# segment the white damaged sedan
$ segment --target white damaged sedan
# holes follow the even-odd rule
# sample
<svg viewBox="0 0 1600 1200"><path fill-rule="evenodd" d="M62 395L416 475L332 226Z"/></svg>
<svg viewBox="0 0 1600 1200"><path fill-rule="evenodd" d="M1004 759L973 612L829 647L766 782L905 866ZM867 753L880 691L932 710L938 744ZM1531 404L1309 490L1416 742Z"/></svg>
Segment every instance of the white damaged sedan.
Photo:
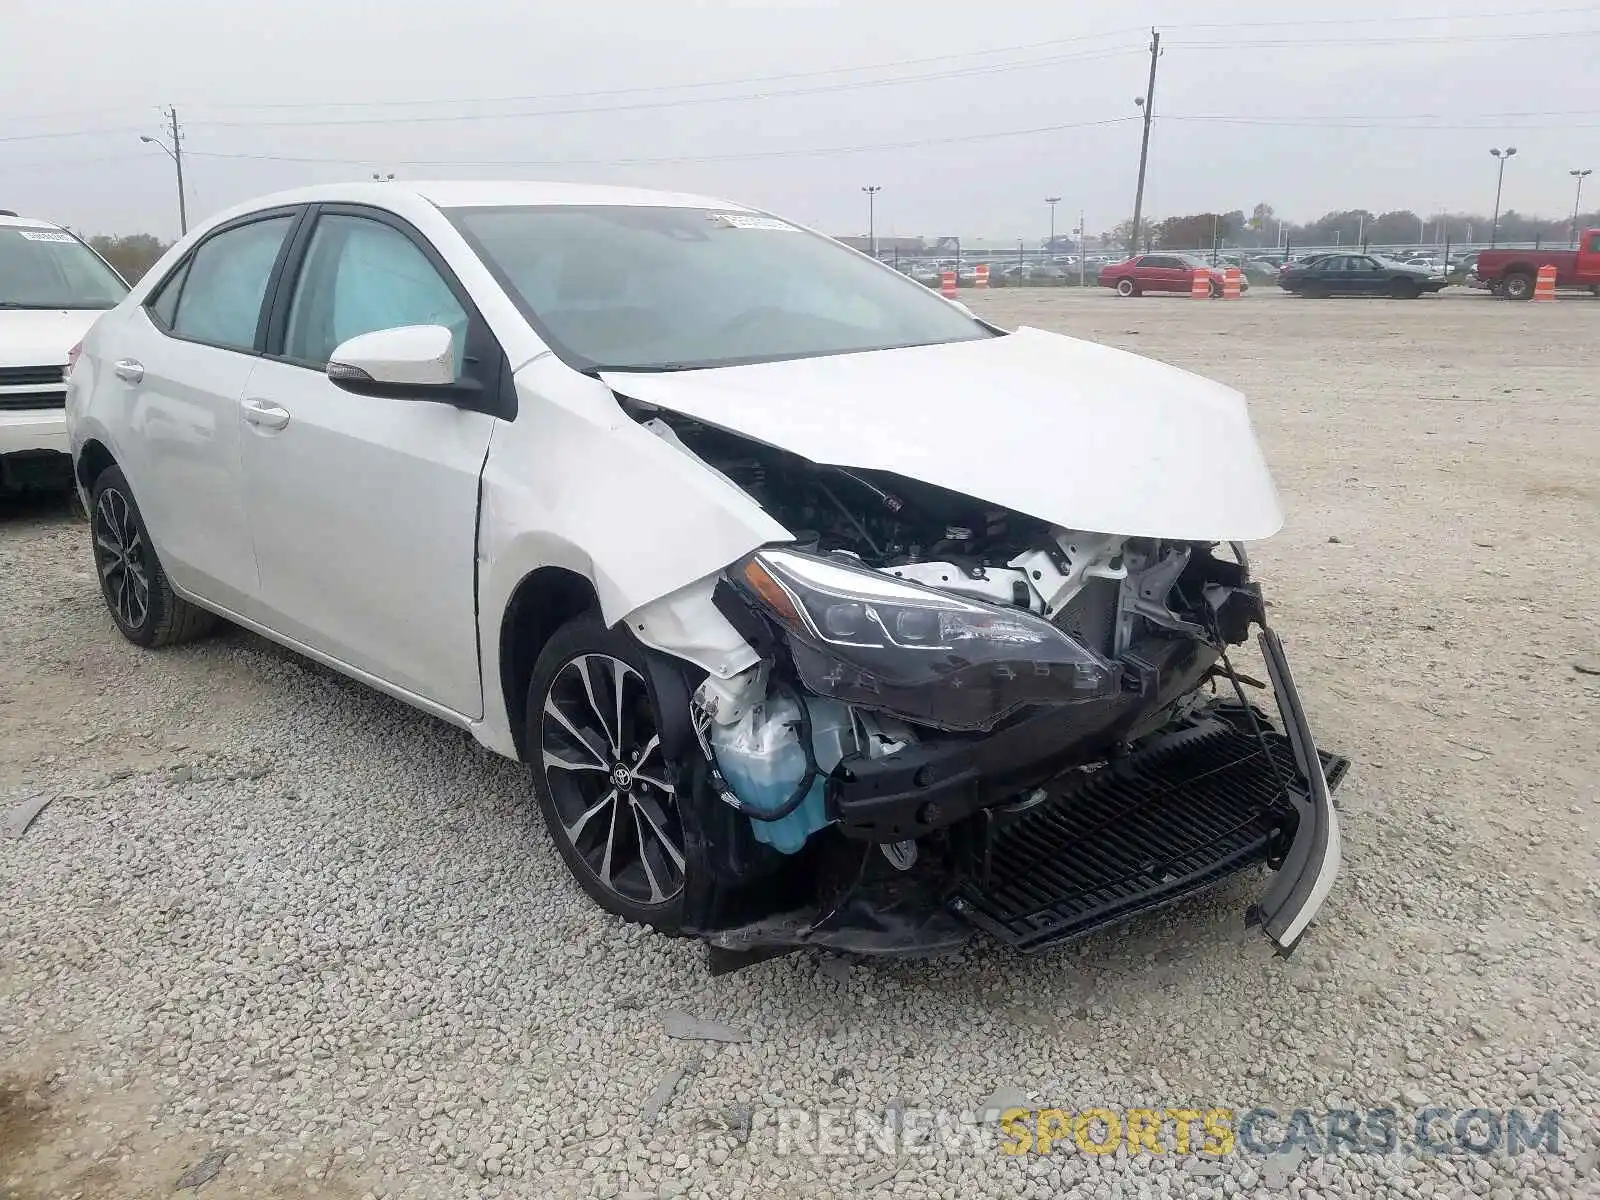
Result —
<svg viewBox="0 0 1600 1200"><path fill-rule="evenodd" d="M105 600L123 635L152 648L199 635L222 616L469 731L490 749L526 762L552 840L580 885L611 913L706 940L717 971L806 945L885 955L942 952L979 931L1023 950L1041 949L1265 864L1272 871L1253 916L1282 953L1292 950L1326 898L1339 863L1339 825L1330 794L1348 764L1317 748L1242 545L1277 531L1282 511L1240 394L1166 365L1038 329L1004 332L866 256L769 214L710 198L588 186L456 182L330 185L272 196L221 215L180 242L75 349L66 410ZM1269 681L1242 676L1229 657L1256 629ZM1245 688L1271 690L1275 705L1252 704Z"/></svg>

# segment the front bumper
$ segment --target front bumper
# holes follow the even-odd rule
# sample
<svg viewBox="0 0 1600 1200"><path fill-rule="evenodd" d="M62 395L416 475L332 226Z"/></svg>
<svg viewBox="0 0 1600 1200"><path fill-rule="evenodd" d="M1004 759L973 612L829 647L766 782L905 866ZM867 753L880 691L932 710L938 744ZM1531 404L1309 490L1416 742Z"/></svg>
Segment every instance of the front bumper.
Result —
<svg viewBox="0 0 1600 1200"><path fill-rule="evenodd" d="M1265 863L1275 870L1250 916L1282 955L1292 953L1330 891L1341 857L1338 816L1330 795L1348 770L1348 760L1317 750L1279 640L1266 630L1259 639L1282 724L1277 729L1259 711L1235 703L1213 704L1179 728L1145 737L1124 757L1061 769L1019 801L1016 781L1052 761L1035 747L1027 765L985 774L1039 734L1030 721L977 740L941 760L908 762L888 771L908 750L881 761L882 797L862 796L860 773L832 794L843 832L858 843L897 840L892 813L918 815L916 779L943 770L920 794L963 811L940 834L950 853L937 868L925 863L922 876L863 873L831 904L707 933L716 970L740 965L739 956L761 957L805 945L876 954L932 952L960 942L963 931L980 930L1026 953L1044 950L1139 913L1209 889L1249 867ZM1155 667L1156 680L1184 695L1213 661L1201 653ZM878 857L867 843L859 850L864 865ZM1007 803L994 803L993 789L1009 789Z"/></svg>
<svg viewBox="0 0 1600 1200"><path fill-rule="evenodd" d="M70 452L64 410L60 408L7 410L0 406L0 455L33 451L49 451L65 454Z"/></svg>

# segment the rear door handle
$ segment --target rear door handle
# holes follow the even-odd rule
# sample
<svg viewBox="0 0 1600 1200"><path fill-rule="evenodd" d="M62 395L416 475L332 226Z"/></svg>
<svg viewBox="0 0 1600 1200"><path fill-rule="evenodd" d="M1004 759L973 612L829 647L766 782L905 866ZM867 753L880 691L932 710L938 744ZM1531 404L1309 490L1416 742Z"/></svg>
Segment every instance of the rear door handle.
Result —
<svg viewBox="0 0 1600 1200"><path fill-rule="evenodd" d="M281 430L290 422L291 414L281 407L264 400L256 399L247 399L242 402L243 417L247 422L268 430Z"/></svg>
<svg viewBox="0 0 1600 1200"><path fill-rule="evenodd" d="M117 361L114 365L114 373L118 378L131 383L137 383L142 380L144 372L143 364L136 360L126 358Z"/></svg>

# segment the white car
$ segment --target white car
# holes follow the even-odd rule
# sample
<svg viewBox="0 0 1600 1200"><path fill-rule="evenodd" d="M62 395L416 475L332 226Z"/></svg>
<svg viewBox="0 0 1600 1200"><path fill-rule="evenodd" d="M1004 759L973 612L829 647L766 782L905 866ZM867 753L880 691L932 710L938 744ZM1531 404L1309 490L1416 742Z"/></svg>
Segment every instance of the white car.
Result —
<svg viewBox="0 0 1600 1200"><path fill-rule="evenodd" d="M1281 951L1292 950L1327 895L1339 862L1339 826L1329 793L1347 764L1317 750L1241 544L1275 532L1283 514L1240 394L1150 359L1030 328L1008 334L865 256L775 216L718 199L589 186L454 182L329 185L270 197L223 214L181 241L87 337L70 378L68 423L106 603L124 636L150 647L201 634L218 614L466 729L491 750L527 762L550 835L578 882L609 912L709 941L716 970L809 944L874 954L941 951L981 930L1022 949L1042 948L1266 862L1275 869L1256 915ZM1251 707L1227 653L1257 625L1279 714Z"/></svg>
<svg viewBox="0 0 1600 1200"><path fill-rule="evenodd" d="M64 414L65 382L68 354L98 317L128 294L127 284L90 247L68 231L53 224L0 211L0 493L38 488L71 487L71 474Z"/></svg>

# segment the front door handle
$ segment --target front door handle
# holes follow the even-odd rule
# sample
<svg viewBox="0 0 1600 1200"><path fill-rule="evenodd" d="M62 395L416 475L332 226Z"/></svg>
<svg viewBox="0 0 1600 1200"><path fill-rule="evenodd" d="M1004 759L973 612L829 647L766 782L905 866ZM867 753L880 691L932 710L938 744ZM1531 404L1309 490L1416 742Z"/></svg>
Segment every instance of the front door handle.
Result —
<svg viewBox="0 0 1600 1200"><path fill-rule="evenodd" d="M117 361L114 365L114 372L117 377L127 382L134 383L141 382L145 370L141 362L133 359L126 358Z"/></svg>
<svg viewBox="0 0 1600 1200"><path fill-rule="evenodd" d="M248 399L242 402L243 416L247 422L268 430L281 430L290 422L291 414L281 407L264 400L256 399Z"/></svg>

